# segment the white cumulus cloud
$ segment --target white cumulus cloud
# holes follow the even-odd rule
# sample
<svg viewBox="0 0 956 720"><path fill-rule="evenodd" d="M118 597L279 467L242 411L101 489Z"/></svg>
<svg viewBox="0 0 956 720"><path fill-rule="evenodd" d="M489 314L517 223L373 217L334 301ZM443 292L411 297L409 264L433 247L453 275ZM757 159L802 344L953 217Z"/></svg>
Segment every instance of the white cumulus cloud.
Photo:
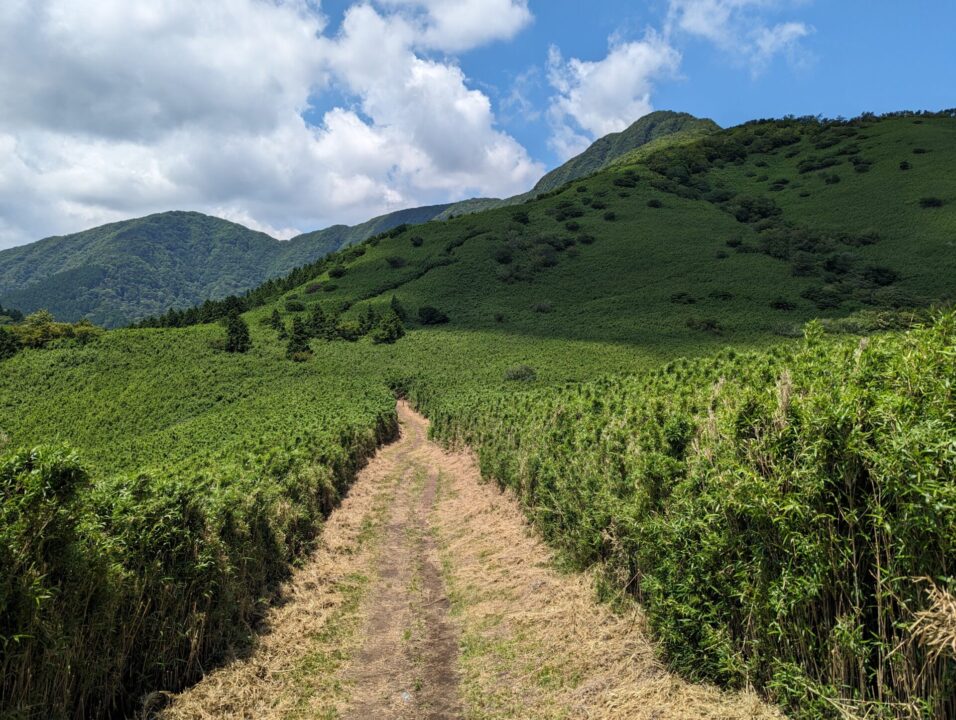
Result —
<svg viewBox="0 0 956 720"><path fill-rule="evenodd" d="M800 41L812 33L812 28L804 23L793 21L771 24L766 16L796 1L788 0L669 0L666 27L666 34L681 32L708 40L723 51L750 67L752 74L760 74L775 56L782 53L795 62Z"/></svg>
<svg viewBox="0 0 956 720"><path fill-rule="evenodd" d="M636 120L653 110L651 95L656 81L677 74L681 60L681 54L659 34L649 31L642 40L626 43L612 42L607 56L600 61L586 61L574 58L565 60L557 48L552 47L549 57L549 80L556 93L551 103L549 115L553 130L552 147L561 157L570 157L584 150L595 138L624 129Z"/></svg>
<svg viewBox="0 0 956 720"><path fill-rule="evenodd" d="M423 32L416 41L421 46L453 52L458 52L480 46L492 41L510 39L532 22L533 17L526 0L381 0L383 5L421 12L425 15Z"/></svg>
<svg viewBox="0 0 956 720"><path fill-rule="evenodd" d="M428 50L459 51L513 36L531 20L525 1L467 0L461 2L384 0L377 8L363 2L350 8L337 35L329 36L317 3L306 0L166 0L144 3L121 0L5 0L0 6L0 248L127 217L171 209L193 209L217 214L284 237L337 222L356 222L401 207L456 199L470 193L501 195L526 190L543 171L519 143L498 128L488 97L471 87L453 58L438 60L424 55ZM340 100L310 123L311 107L333 89ZM476 29L471 21L483 12L495 12L496 21Z"/></svg>

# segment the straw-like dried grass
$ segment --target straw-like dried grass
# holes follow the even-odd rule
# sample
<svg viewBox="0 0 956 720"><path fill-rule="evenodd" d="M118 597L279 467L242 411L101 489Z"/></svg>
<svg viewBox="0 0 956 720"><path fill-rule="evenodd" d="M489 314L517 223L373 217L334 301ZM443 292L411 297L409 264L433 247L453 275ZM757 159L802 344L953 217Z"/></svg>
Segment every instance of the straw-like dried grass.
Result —
<svg viewBox="0 0 956 720"><path fill-rule="evenodd" d="M915 638L930 650L934 658L945 655L956 659L956 596L945 589L939 587L931 581L927 589L928 608L916 614L916 619L912 631Z"/></svg>
<svg viewBox="0 0 956 720"><path fill-rule="evenodd" d="M587 718L591 720L739 719L782 718L782 714L751 693L722 692L715 688L691 684L665 671L657 660L639 609L635 605L620 614L595 601L593 578L579 573L563 574L556 569L552 551L530 530L514 496L482 481L473 458L463 453L449 454L430 444L430 464L442 469L442 495L436 513L447 573L464 629L462 668L471 718Z"/></svg>
<svg viewBox="0 0 956 720"><path fill-rule="evenodd" d="M733 693L691 684L665 671L657 661L638 607L618 613L595 601L592 577L557 571L552 553L532 532L513 497L482 481L472 458L466 453L447 453L425 439L428 423L402 404L399 411L405 426L401 441L385 450L364 470L346 502L331 517L323 535L323 546L289 584L286 602L269 613L268 629L252 655L217 671L175 699L163 720L260 719L337 716L384 710L382 684L374 669L404 682L416 634L427 639L430 625L457 625L443 639L459 637L457 667L447 683L435 683L428 704L389 709L388 717L406 717L541 720L555 718L686 720L691 719L752 720L784 717L751 693ZM397 612L378 612L382 598L390 598ZM429 564L444 569L430 581L422 570ZM453 602L450 609L441 588L442 574ZM360 577L370 578L359 594L354 589ZM449 697L437 698L435 687Z"/></svg>

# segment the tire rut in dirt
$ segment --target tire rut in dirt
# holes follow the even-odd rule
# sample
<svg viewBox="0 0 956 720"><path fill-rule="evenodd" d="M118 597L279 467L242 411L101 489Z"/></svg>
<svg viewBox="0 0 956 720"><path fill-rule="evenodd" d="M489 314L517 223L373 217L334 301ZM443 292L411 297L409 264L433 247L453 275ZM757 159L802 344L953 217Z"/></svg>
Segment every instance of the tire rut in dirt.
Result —
<svg viewBox="0 0 956 720"><path fill-rule="evenodd" d="M436 472L427 472L415 453L428 443L423 427L413 420L404 424L400 467L404 466L403 477L378 559L378 578L369 596L370 604L364 644L343 678L351 688L351 703L342 716L348 720L383 717L436 720L450 720L461 716L457 673L458 633L448 616L450 605L444 585L436 545L431 532L429 518L435 502L438 477Z"/></svg>

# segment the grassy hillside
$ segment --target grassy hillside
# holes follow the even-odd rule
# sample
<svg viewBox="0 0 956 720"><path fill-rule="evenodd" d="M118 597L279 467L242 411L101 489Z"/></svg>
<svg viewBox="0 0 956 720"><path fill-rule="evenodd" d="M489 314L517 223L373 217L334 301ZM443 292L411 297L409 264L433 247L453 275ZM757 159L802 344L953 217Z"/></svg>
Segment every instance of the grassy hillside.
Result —
<svg viewBox="0 0 956 720"><path fill-rule="evenodd" d="M405 224L411 225L501 206L517 204L575 178L591 174L623 154L650 141L670 136L695 136L717 128L709 121L702 121L685 114L658 112L641 119L626 131L600 139L588 151L545 176L530 193L506 200L475 199L449 205L426 206L393 212L354 226L337 225L281 242L237 224L195 213L171 212L108 225L64 237L51 237L30 245L0 252L0 299L29 312L42 308L69 322L84 318L105 326L123 325L171 308L184 309L207 299L218 299L245 292L265 280L285 274L295 267L306 265L327 254Z"/></svg>
<svg viewBox="0 0 956 720"><path fill-rule="evenodd" d="M281 242L237 224L197 213L169 212L103 226L69 236L48 238L33 244L0 252L0 299L27 312L42 308L69 322L83 318L105 326L123 325L171 308L187 308L208 298L217 299L242 293L268 279L286 273L338 249L404 223L427 222L446 206L434 206L391 213L356 226L336 226Z"/></svg>
<svg viewBox="0 0 956 720"><path fill-rule="evenodd" d="M279 242L266 235L223 220L194 213L175 212L112 224L70 236L49 238L27 246L0 252L0 299L27 312L46 307L61 319L72 320L87 317L98 324L115 325L174 305L189 306L208 296L221 297L241 291L269 277L274 257L282 247Z"/></svg>
<svg viewBox="0 0 956 720"><path fill-rule="evenodd" d="M414 228L396 236L377 238L328 263L329 270L294 292L307 302L349 304L355 317L366 303L384 305L393 294L408 308L430 303L448 314L454 328L518 335L621 343L641 347L688 349L790 334L811 318L951 301L956 291L956 257L951 249L956 230L956 178L948 169L954 160L955 122L949 118L892 118L851 126L790 122L754 124L715 135L704 141L668 148L631 166L617 166L527 204Z"/></svg>
<svg viewBox="0 0 956 720"><path fill-rule="evenodd" d="M0 702L39 702L68 717L70 708L129 704L145 691L185 683L242 637L264 598L309 544L358 460L394 428L392 391L409 392L446 439L464 438L481 450L486 472L521 490L532 514L552 507L564 515L540 526L581 564L607 563L606 588L639 593L677 668L727 683L751 682L814 719L834 716L833 703L846 702L894 718L923 649L898 660L891 678L882 675L880 655L897 635L911 641L905 612L926 609L923 595L894 579L881 586L853 576L848 548L875 555L891 573L923 573L952 593L953 499L944 479L952 474L952 318L932 331L860 343L811 335L813 347L794 350L806 321L820 317L833 329L867 332L907 325L905 308L952 300L956 289L956 120L948 117L897 117L841 123L782 121L747 125L648 153L521 205L392 231L346 249L240 300L253 342L249 354L225 354L219 324L106 332L81 346L69 338L14 353L0 372L0 441L10 452L0 464L3 638L19 637L6 654ZM956 677L954 663L943 656L919 691L917 717L933 717ZM910 503L882 506L893 524L893 554L854 512L878 493ZM408 334L393 344L375 344L365 335L370 309L381 316L392 306L405 313ZM299 364L287 358L288 334L318 316L325 318ZM881 483L897 476L911 484L834 497L828 477ZM828 539L825 513L836 513L853 527L845 544L791 545L795 538ZM789 373L793 411L772 426L784 373ZM717 360L680 361L659 375L654 370L677 357L706 358L730 346ZM671 549L652 558L643 542L664 537ZM873 611L885 591L898 594L900 603ZM710 507L724 497L734 501L735 515ZM726 392L715 405L708 398L723 376ZM897 623L873 637L872 621ZM668 581L676 566L684 568L683 584ZM76 670L61 683L64 656ZM812 615L820 597L833 604ZM144 601L150 622L137 624Z"/></svg>
<svg viewBox="0 0 956 720"><path fill-rule="evenodd" d="M588 176L606 167L621 157L657 140L688 136L703 136L719 130L719 125L708 119L699 119L689 114L669 111L656 111L644 116L620 133L613 133L599 139L584 152L543 177L534 187L532 193L541 193L555 190L572 181Z"/></svg>
<svg viewBox="0 0 956 720"><path fill-rule="evenodd" d="M521 204L576 180L587 177L640 151L645 146L652 145L659 148L671 143L699 138L720 129L712 120L700 119L688 114L669 111L656 111L644 116L620 133L612 133L595 141L587 150L546 174L530 191L507 199L475 198L452 204L434 218L444 220L497 208Z"/></svg>

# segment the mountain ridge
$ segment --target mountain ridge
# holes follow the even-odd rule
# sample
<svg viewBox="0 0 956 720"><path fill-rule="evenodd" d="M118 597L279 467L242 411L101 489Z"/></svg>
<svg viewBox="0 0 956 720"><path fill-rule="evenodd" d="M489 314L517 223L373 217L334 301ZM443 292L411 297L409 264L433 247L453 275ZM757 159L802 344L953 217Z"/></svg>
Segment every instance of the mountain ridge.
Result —
<svg viewBox="0 0 956 720"><path fill-rule="evenodd" d="M233 222L196 212L175 210L111 223L72 234L47 237L27 245L0 251L0 301L28 312L46 308L62 320L73 321L85 318L106 326L121 326L172 308L183 309L207 299L219 299L244 292L335 251L403 225L415 225L505 206L518 205L599 170L645 144L693 133L702 135L720 128L712 121L673 111L656 111L638 119L624 131L599 138L587 150L543 176L529 192L504 199L478 198L452 203L409 208L378 216L354 226L336 225L281 241ZM198 242L212 243L210 247L199 247Z"/></svg>

